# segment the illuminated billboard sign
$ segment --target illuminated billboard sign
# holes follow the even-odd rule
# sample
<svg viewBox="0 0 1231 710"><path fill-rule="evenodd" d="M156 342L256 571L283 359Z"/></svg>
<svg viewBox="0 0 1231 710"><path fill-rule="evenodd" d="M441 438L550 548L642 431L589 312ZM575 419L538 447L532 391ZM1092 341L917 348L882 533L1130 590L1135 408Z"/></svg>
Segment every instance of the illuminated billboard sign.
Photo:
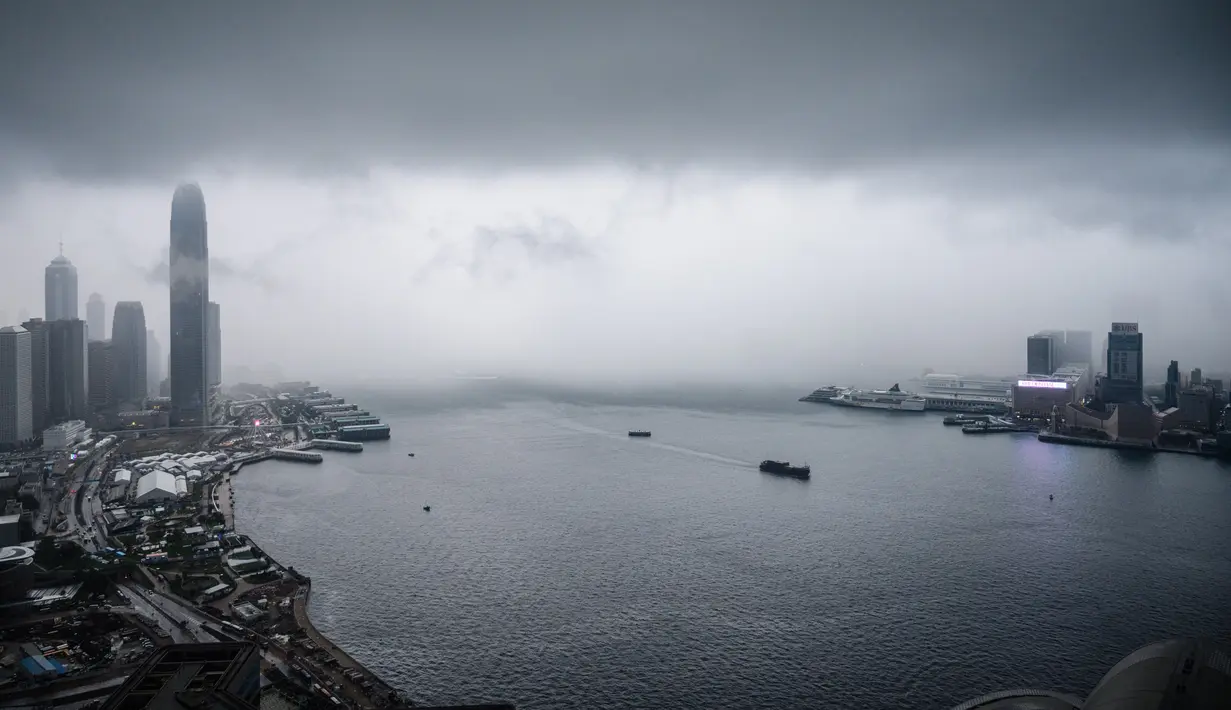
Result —
<svg viewBox="0 0 1231 710"><path fill-rule="evenodd" d="M1111 330L1112 334L1120 334L1133 335L1139 333L1138 323L1116 322L1112 323Z"/></svg>
<svg viewBox="0 0 1231 710"><path fill-rule="evenodd" d="M1070 386L1067 382L1059 381L1032 380L1020 380L1016 383L1018 387L1049 389L1066 389Z"/></svg>

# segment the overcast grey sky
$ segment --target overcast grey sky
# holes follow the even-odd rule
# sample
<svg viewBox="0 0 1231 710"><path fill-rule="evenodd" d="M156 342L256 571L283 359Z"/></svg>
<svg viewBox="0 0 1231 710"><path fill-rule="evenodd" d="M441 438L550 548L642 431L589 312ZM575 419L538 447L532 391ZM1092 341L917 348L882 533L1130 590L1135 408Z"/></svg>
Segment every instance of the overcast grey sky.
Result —
<svg viewBox="0 0 1231 710"><path fill-rule="evenodd" d="M353 376L394 377L458 369L574 377L713 378L824 381L898 370L1014 371L1023 365L1025 334L1046 326L1104 329L1111 319L1141 321L1148 356L1231 370L1231 337L1224 325L1231 302L1231 3L1210 1L954 2L336 2L82 3L33 1L0 3L0 311L42 313L42 270L62 237L81 274L80 294L143 302L162 343L167 343L166 245L171 193L180 179L200 182L209 208L213 296L222 306L226 363L280 362L287 375L334 381Z"/></svg>

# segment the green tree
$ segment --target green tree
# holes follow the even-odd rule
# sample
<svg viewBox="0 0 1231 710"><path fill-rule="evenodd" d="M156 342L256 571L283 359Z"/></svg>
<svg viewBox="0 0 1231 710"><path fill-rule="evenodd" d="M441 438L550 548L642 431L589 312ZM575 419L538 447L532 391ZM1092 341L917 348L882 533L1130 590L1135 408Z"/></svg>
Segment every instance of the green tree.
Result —
<svg viewBox="0 0 1231 710"><path fill-rule="evenodd" d="M44 536L38 542L35 549L35 562L46 568L53 568L59 565L60 560L60 556L56 539L51 536Z"/></svg>

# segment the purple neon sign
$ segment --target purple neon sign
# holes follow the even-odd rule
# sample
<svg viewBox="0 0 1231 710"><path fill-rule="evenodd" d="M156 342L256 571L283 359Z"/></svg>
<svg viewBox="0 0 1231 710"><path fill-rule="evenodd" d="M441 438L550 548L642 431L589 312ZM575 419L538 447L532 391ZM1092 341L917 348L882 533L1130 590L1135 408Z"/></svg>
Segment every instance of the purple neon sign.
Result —
<svg viewBox="0 0 1231 710"><path fill-rule="evenodd" d="M1016 384L1020 387L1048 389L1067 389L1069 385L1067 382L1036 380L1019 380Z"/></svg>

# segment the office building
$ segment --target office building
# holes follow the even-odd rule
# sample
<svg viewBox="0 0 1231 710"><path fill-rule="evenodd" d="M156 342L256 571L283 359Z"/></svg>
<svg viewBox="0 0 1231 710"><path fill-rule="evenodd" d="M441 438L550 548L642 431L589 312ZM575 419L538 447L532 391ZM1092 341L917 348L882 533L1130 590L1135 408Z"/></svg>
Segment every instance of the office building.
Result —
<svg viewBox="0 0 1231 710"><path fill-rule="evenodd" d="M1181 426L1195 431L1204 432L1212 431L1218 419L1218 401L1210 387L1199 385L1180 391L1179 396L1179 418Z"/></svg>
<svg viewBox="0 0 1231 710"><path fill-rule="evenodd" d="M1196 387L1203 384L1203 377L1201 368L1194 368L1190 371L1189 380L1189 386Z"/></svg>
<svg viewBox="0 0 1231 710"><path fill-rule="evenodd" d="M106 305L101 295L93 292L89 297L86 306L87 333L89 340L94 341L106 340Z"/></svg>
<svg viewBox="0 0 1231 710"><path fill-rule="evenodd" d="M207 354L208 349L207 324L209 273L206 210L202 191L196 184L179 186L173 197L170 225L170 377L172 404L171 420L173 426L200 426L209 424Z"/></svg>
<svg viewBox="0 0 1231 710"><path fill-rule="evenodd" d="M162 370L161 365L162 355L160 345L152 329L147 329L146 346L147 380L146 388L147 397L154 397L159 395L159 385L162 379Z"/></svg>
<svg viewBox="0 0 1231 710"><path fill-rule="evenodd" d="M1056 370L1057 337L1051 333L1041 332L1035 335L1029 336L1027 340L1027 362L1026 373L1030 375L1049 376Z"/></svg>
<svg viewBox="0 0 1231 710"><path fill-rule="evenodd" d="M61 253L45 268L45 320L52 321L78 318L78 280L76 267Z"/></svg>
<svg viewBox="0 0 1231 710"><path fill-rule="evenodd" d="M50 326L44 319L28 319L21 324L31 335L32 370L31 391L32 413L32 427L36 434L49 426L49 346Z"/></svg>
<svg viewBox="0 0 1231 710"><path fill-rule="evenodd" d="M13 448L30 443L34 437L32 402L32 336L27 330L19 326L0 327L0 448Z"/></svg>
<svg viewBox="0 0 1231 710"><path fill-rule="evenodd" d="M247 642L173 644L159 648L101 705L100 710L183 710L188 707L197 710L254 710L258 705L261 676L261 652L255 644Z"/></svg>
<svg viewBox="0 0 1231 710"><path fill-rule="evenodd" d="M1108 367L1106 375L1100 382L1099 398L1106 403L1114 403L1137 404L1143 402L1143 339L1137 323L1119 322L1112 324L1111 329L1107 336L1107 359Z"/></svg>
<svg viewBox="0 0 1231 710"><path fill-rule="evenodd" d="M214 302L209 302L207 311L208 341L207 363L208 383L212 388L221 384L221 339L220 316L220 305Z"/></svg>
<svg viewBox="0 0 1231 710"><path fill-rule="evenodd" d="M114 347L111 341L93 341L88 343L88 365L89 383L88 398L91 412L97 412L105 410L113 406L116 402L114 394L114 380L116 368Z"/></svg>
<svg viewBox="0 0 1231 710"><path fill-rule="evenodd" d="M1172 360L1169 365L1167 371L1167 378L1164 387L1164 409L1169 409L1178 407L1178 396L1181 385L1178 361Z"/></svg>
<svg viewBox="0 0 1231 710"><path fill-rule="evenodd" d="M1051 416L1056 406L1062 408L1071 403L1079 403L1091 393L1092 388L1090 371L1088 365L1060 367L1048 376L1029 376L1017 381L1012 388L1012 405L1014 414L1024 417L1035 418L1045 418Z"/></svg>
<svg viewBox="0 0 1231 710"><path fill-rule="evenodd" d="M115 308L111 341L114 366L112 387L115 401L139 410L147 395L147 341L148 335L142 303L134 301L117 302Z"/></svg>
<svg viewBox="0 0 1231 710"><path fill-rule="evenodd" d="M77 319L50 321L48 336L48 422L55 423L74 419L85 420L89 411L88 398L88 346L85 321Z"/></svg>
<svg viewBox="0 0 1231 710"><path fill-rule="evenodd" d="M1093 337L1091 331L1067 330L1063 332L1063 344L1059 347L1058 362L1058 367L1070 366L1074 367L1089 366L1093 364Z"/></svg>
<svg viewBox="0 0 1231 710"><path fill-rule="evenodd" d="M90 437L91 431L83 420L70 420L48 428L43 431L43 449L47 452L67 450Z"/></svg>

